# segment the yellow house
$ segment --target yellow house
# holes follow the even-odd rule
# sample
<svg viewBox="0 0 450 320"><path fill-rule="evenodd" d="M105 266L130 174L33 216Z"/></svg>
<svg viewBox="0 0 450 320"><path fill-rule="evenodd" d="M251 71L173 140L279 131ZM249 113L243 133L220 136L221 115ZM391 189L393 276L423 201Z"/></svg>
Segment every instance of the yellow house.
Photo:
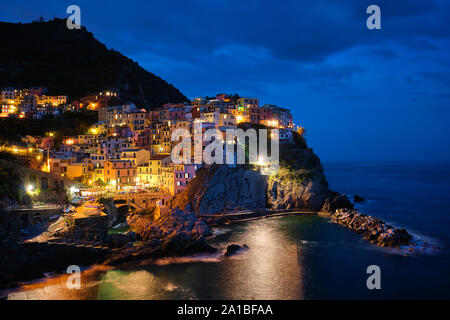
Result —
<svg viewBox="0 0 450 320"><path fill-rule="evenodd" d="M143 165L139 165L137 168L137 184L141 185L145 187L151 187L154 185L151 185L152 178L151 169L148 163Z"/></svg>
<svg viewBox="0 0 450 320"><path fill-rule="evenodd" d="M142 165L138 166L137 173L137 178L139 184L145 187L152 187L165 188L163 178L162 172L164 168L170 165L171 159L170 155L153 155L147 163Z"/></svg>
<svg viewBox="0 0 450 320"><path fill-rule="evenodd" d="M164 191L169 193L174 196L175 183L174 174L174 166L168 166L166 167L162 167L161 173L162 181L162 187Z"/></svg>

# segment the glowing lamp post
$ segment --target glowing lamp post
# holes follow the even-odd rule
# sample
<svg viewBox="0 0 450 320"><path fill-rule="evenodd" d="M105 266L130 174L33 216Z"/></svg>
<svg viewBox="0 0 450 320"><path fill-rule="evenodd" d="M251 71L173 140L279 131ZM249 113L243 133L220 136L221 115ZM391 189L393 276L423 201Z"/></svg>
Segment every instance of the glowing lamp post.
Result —
<svg viewBox="0 0 450 320"><path fill-rule="evenodd" d="M35 187L31 184L29 184L26 186L26 190L28 194L31 194L33 192L34 188Z"/></svg>

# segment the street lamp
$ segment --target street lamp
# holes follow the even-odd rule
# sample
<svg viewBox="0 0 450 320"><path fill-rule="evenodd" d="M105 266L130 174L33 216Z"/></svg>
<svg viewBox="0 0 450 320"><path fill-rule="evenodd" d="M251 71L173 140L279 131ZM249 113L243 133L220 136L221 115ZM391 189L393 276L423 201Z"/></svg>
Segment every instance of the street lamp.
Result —
<svg viewBox="0 0 450 320"><path fill-rule="evenodd" d="M31 184L29 184L26 186L26 190L28 194L31 194L33 192L34 188L35 187Z"/></svg>

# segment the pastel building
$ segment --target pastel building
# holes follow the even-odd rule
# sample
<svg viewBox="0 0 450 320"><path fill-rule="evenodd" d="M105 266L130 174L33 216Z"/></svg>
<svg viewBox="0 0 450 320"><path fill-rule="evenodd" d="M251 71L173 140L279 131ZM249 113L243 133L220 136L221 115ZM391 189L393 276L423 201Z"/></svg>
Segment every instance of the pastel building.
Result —
<svg viewBox="0 0 450 320"><path fill-rule="evenodd" d="M174 165L174 194L180 193L181 192L186 189L189 182L195 177L196 171L198 167L197 165L192 164L184 165L186 164L183 164L179 165Z"/></svg>
<svg viewBox="0 0 450 320"><path fill-rule="evenodd" d="M121 152L120 160L127 160L132 161L135 166L141 165L147 163L150 159L150 153L149 151L145 149L134 148L132 149L126 149Z"/></svg>
<svg viewBox="0 0 450 320"><path fill-rule="evenodd" d="M126 160L106 160L104 166L104 182L110 185L113 189L118 190L124 190L131 186L134 186L136 183L137 171L135 166L132 161Z"/></svg>

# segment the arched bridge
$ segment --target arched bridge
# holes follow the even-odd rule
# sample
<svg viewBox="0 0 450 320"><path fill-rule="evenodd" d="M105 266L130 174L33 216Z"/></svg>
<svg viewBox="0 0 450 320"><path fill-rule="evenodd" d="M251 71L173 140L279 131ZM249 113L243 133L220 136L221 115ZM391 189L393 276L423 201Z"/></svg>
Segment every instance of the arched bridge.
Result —
<svg viewBox="0 0 450 320"><path fill-rule="evenodd" d="M171 196L169 194L161 193L156 193L144 192L142 193L134 193L118 194L113 197L114 204L119 208L125 206L129 206L137 210L144 210L148 209L153 206L155 206L159 200L163 206L165 205Z"/></svg>

